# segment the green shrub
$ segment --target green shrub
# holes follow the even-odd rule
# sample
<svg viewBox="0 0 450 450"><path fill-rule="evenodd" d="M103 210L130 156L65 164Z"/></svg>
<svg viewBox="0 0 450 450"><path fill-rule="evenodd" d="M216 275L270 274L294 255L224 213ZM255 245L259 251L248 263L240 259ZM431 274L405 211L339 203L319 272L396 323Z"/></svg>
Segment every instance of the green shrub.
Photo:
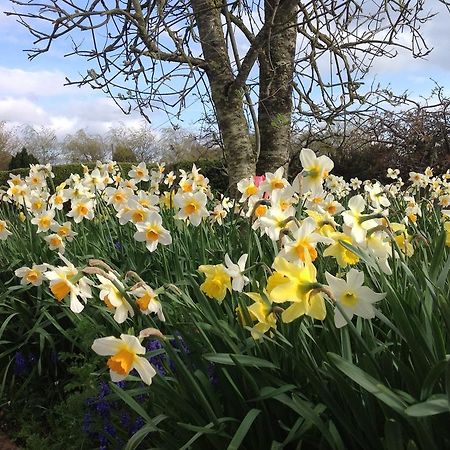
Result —
<svg viewBox="0 0 450 450"><path fill-rule="evenodd" d="M227 174L224 168L218 161L199 160L196 165L201 171L210 181L211 188L216 191L225 192L228 187L228 181ZM64 165L53 166L53 172L56 176L53 180L54 185L57 186L68 178L72 174L83 174L83 169L82 165L73 163ZM0 171L0 186L6 186L11 174L18 175L25 178L29 172L29 168L19 168L8 171ZM172 171L176 172L180 169L189 170L193 167L191 162L179 162L181 163L166 165L166 172ZM127 175L133 164L126 162L119 163L123 175ZM91 169L95 167L95 163L87 163L86 165ZM156 168L156 164L152 165L146 165L150 168Z"/></svg>
<svg viewBox="0 0 450 450"><path fill-rule="evenodd" d="M31 164L39 164L39 162L35 156L27 152L26 148L24 147L23 146L22 150L12 157L9 163L9 169L23 168L27 168Z"/></svg>

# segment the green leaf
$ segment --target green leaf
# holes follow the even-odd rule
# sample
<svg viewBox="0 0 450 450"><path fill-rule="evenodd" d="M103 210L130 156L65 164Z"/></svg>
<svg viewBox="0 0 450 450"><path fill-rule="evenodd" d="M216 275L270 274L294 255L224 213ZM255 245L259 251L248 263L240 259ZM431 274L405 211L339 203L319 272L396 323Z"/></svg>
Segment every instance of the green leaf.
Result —
<svg viewBox="0 0 450 450"><path fill-rule="evenodd" d="M233 354L227 353L208 353L203 355L204 358L209 361L217 364L228 365L236 365L235 361L244 366L249 366L261 368L268 368L277 369L277 366L271 362L264 359L246 355Z"/></svg>
<svg viewBox="0 0 450 450"><path fill-rule="evenodd" d="M412 405L405 409L406 414L413 417L425 417L450 412L448 399L446 395L442 394L438 394L431 397L424 402L419 403Z"/></svg>
<svg viewBox="0 0 450 450"><path fill-rule="evenodd" d="M336 354L332 353L327 353L330 359L337 368L361 387L366 390L388 406L400 414L404 416L404 411L407 406L406 402L402 399L390 389L379 381L368 374L353 364Z"/></svg>
<svg viewBox="0 0 450 450"><path fill-rule="evenodd" d="M242 421L235 434L232 440L226 450L238 450L241 444L248 432L251 426L256 418L262 411L258 409L251 409L247 414Z"/></svg>
<svg viewBox="0 0 450 450"><path fill-rule="evenodd" d="M126 392L115 384L111 382L109 384L112 389L116 395L128 405L135 412L145 420L149 424L153 423L150 417L140 404L132 397ZM153 425L155 432L157 430Z"/></svg>
<svg viewBox="0 0 450 450"><path fill-rule="evenodd" d="M153 420L153 423L149 423L145 425L136 432L128 441L123 450L132 450L136 449L143 440L151 433L157 431L156 425L167 417L167 416L160 415Z"/></svg>

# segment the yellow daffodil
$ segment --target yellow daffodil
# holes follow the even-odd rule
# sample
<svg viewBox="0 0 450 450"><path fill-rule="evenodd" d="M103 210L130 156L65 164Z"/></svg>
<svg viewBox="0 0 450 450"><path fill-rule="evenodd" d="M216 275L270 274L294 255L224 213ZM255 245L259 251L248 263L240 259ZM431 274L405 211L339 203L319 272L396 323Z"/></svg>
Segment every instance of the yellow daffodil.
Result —
<svg viewBox="0 0 450 450"><path fill-rule="evenodd" d="M342 245L340 241L350 244L354 245L352 238L348 235L344 233L334 232L329 237L333 239L334 243L324 250L323 256L333 256L336 260L339 266L343 268L347 267L349 265L353 265L359 262L359 257L353 252Z"/></svg>
<svg viewBox="0 0 450 450"><path fill-rule="evenodd" d="M259 322L255 325L254 325L251 331L252 337L256 340L262 338L262 335L271 329L276 329L276 321L277 319L272 306L272 301L268 295L265 295L265 299L261 294L254 292L245 293L254 303L247 308L251 318Z"/></svg>
<svg viewBox="0 0 450 450"><path fill-rule="evenodd" d="M326 313L325 302L320 292L315 290L320 287L316 280L316 269L312 263L307 263L303 265L292 264L282 257L276 257L273 266L277 274L287 278L270 290L270 297L276 302L283 302L288 301L293 303L282 313L282 320L285 322L290 322L303 315L307 315L320 320L324 320ZM279 278L279 281L283 280Z"/></svg>
<svg viewBox="0 0 450 450"><path fill-rule="evenodd" d="M208 297L213 298L221 302L224 298L226 294L227 290L231 291L231 283L230 276L227 271L227 270L223 264L219 264L217 265L200 265L198 269L199 272L204 273L206 277L205 281L201 284L200 288Z"/></svg>

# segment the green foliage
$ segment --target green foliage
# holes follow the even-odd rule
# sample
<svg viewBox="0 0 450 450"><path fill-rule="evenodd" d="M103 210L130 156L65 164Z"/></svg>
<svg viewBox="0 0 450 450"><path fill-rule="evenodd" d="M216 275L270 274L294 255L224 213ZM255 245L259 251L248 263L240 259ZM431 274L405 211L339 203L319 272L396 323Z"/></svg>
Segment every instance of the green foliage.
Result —
<svg viewBox="0 0 450 450"><path fill-rule="evenodd" d="M136 156L132 150L124 145L120 144L116 145L113 151L113 155L112 156L114 161L121 162L133 162L133 163L137 162L137 160Z"/></svg>
<svg viewBox="0 0 450 450"><path fill-rule="evenodd" d="M9 169L11 170L19 168L28 168L30 164L39 164L39 162L35 156L27 152L26 148L24 147L23 146L22 150L12 157L9 163Z"/></svg>

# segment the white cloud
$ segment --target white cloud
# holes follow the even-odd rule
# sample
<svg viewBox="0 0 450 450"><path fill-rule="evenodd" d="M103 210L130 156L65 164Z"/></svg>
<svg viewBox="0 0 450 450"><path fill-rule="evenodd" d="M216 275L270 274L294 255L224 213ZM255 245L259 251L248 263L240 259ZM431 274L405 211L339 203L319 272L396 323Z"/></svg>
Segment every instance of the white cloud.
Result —
<svg viewBox="0 0 450 450"><path fill-rule="evenodd" d="M70 93L79 92L76 87L70 86L64 86L65 80L65 76L63 72L55 70L51 71L47 70L25 70L14 68L9 68L0 66L0 98L5 95L9 95L28 96L32 98L59 95L66 95Z"/></svg>
<svg viewBox="0 0 450 450"><path fill-rule="evenodd" d="M10 122L34 123L39 124L46 119L46 114L45 110L30 100L25 98L5 97L7 98L0 98L0 120Z"/></svg>

